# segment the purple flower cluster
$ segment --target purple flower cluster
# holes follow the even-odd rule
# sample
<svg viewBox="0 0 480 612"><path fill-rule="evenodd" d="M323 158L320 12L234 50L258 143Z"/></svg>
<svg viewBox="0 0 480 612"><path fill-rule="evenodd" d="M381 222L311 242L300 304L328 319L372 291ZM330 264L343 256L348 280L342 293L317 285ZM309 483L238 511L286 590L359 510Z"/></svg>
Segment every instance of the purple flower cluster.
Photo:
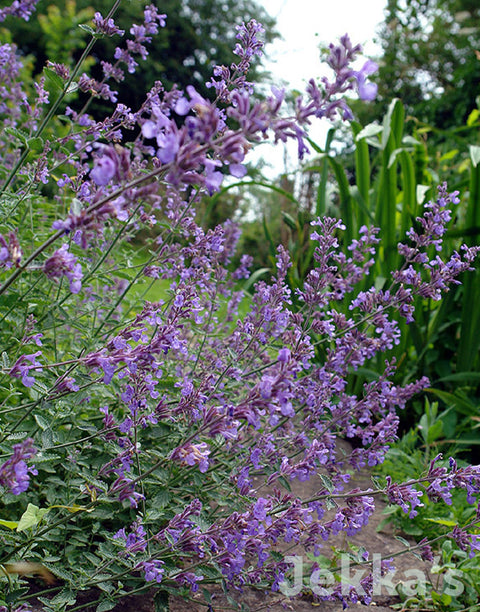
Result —
<svg viewBox="0 0 480 612"><path fill-rule="evenodd" d="M14 0L10 6L0 9L0 22L3 22L7 16L11 16L20 17L27 22L34 11L37 4L39 0Z"/></svg>
<svg viewBox="0 0 480 612"><path fill-rule="evenodd" d="M13 445L13 453L11 457L0 466L0 485L15 495L25 492L28 488L30 479L29 474L35 475L38 473L34 465L27 466L27 462L37 453L33 439L27 437L23 442Z"/></svg>
<svg viewBox="0 0 480 612"><path fill-rule="evenodd" d="M26 326L19 346L34 341L40 350L15 356L5 372L35 393L42 393L39 410L66 395L85 418L76 448L67 450L69 458L83 454L77 496L85 496L94 513L105 504L131 519L104 535L122 565L142 574L146 582L171 582L197 591L205 575L198 565L210 565L229 586L270 583L277 590L288 568L275 555L286 546L301 544L317 556L333 535L354 535L366 525L375 509L374 495L382 493L412 517L420 504L420 484L432 502L450 501L452 488L464 489L471 504L480 492L479 467L439 467L435 460L421 481L397 484L389 477L384 491L348 489L352 471L380 464L398 432L398 410L429 384L425 378L401 386L394 384L395 363L386 359L376 379L352 391L350 374L381 360L400 340L400 317L413 321L415 298L439 298L472 264L478 249L465 247L445 261L441 256L442 237L457 198L443 186L408 235L412 246L398 245L406 263L393 274L390 288L378 290L370 276L379 239L376 228L363 227L344 253L341 248L342 221L332 218L316 219L312 225L312 264L303 283L293 292L288 278L293 264L285 247L278 247L273 275L255 283L246 305L238 281L248 277L251 258L245 255L236 271L230 271L240 231L231 220L207 231L197 223L195 209L201 195L217 193L225 176L243 177L250 146L270 136L276 141L296 140L300 159L306 152L306 129L316 117L352 116L343 96L355 88L363 99L372 99L376 88L366 80L376 67L371 61L355 72L351 66L361 49L344 36L327 58L335 79L309 82L305 96L296 99L292 116L284 115L284 92L274 88L265 100L254 100L246 76L251 59L261 52L261 26L253 21L238 28L237 63L214 69L215 103L202 97L192 86L167 91L157 82L137 112L120 105L102 122L70 107L65 113L74 128L56 142L45 142L30 175L16 173L13 185L28 194L23 181L57 181L57 201L71 210L53 222L53 231L24 258L16 232L0 236L0 263L9 275L0 293L28 274L36 275L42 292L48 281L67 279L70 291L61 289L50 318L70 307L82 324L70 327L70 320L37 332L39 316L26 311ZM144 12L144 24L133 26L125 46L116 48L114 65L103 62L105 80L98 82L85 75L79 77L78 88L116 103L116 95L106 80L120 81L147 53L145 46L166 20L152 4ZM126 296L133 282L111 255L121 236L153 229L154 238L145 237L150 255L137 267L140 281L169 281L169 290L136 309ZM33 468L26 465L36 452L32 439L13 446L13 455L0 468L0 483L16 495L27 490ZM48 98L41 82L32 107L21 97L25 117L4 104L4 126L17 127L23 120L33 134L39 110ZM0 86L12 94L18 75L13 47L0 47ZM285 482L315 481L316 491L307 502L286 489ZM112 20L95 13L96 35L123 35ZM343 601L370 601L372 576L361 581L365 594L334 592ZM18 146L0 141L0 152L7 167L22 159ZM465 549L477 549L477 538L456 530L451 536ZM119 144L124 129L136 130L138 136L128 148ZM360 444L342 455L338 440L355 438ZM59 436L76 428L74 417L59 430ZM52 244L68 234L70 239L51 253ZM54 72L68 78L68 69L57 65ZM72 444L73 434L56 451ZM24 296L38 290L27 285Z"/></svg>
<svg viewBox="0 0 480 612"><path fill-rule="evenodd" d="M69 280L70 286L71 293L78 293L81 289L81 280L83 276L81 264L77 263L77 259L69 250L69 245L65 243L50 257L46 261L43 268L44 272L48 278L57 279L64 276Z"/></svg>
<svg viewBox="0 0 480 612"><path fill-rule="evenodd" d="M27 387L32 387L35 383L35 379L31 372L40 373L43 369L43 364L36 359L43 353L40 350L32 354L25 354L20 356L9 371L10 376L17 378L21 378L23 384Z"/></svg>
<svg viewBox="0 0 480 612"><path fill-rule="evenodd" d="M103 374L105 384L118 383L123 410L108 409L108 427L116 430L113 439L118 446L118 460L96 476L103 478L113 471L118 479L104 490L121 501L129 499L134 508L141 497L132 460L139 431L147 431L161 421L185 424L170 441L172 450L163 459L175 469L197 470L208 479L218 466L219 454L235 457L236 470L230 479L248 506L220 518L203 530L196 519L203 511L199 499L192 503L149 539L188 559L214 558L224 577L237 586L266 579L281 583L282 569L270 554L280 542L297 542L318 553L331 536L344 532L347 536L358 532L367 523L375 508L373 494L352 490L345 494L349 467L356 470L381 463L391 443L396 439L398 426L396 411L429 383L425 378L400 388L390 381L396 366L388 363L379 379L365 385L359 396L348 391L349 372L390 348L398 339L398 329L391 315L402 312L403 301L398 298L394 285L389 294L372 289L355 297L354 286L368 275L378 239L376 230L362 228L359 238L351 242L349 258L339 253L341 222L330 218L314 222L315 264L298 296L306 306L295 312L286 279L291 263L287 252L279 248L275 278L255 284L249 312L233 326L218 319L214 307L215 293L234 301L235 292L224 269L232 247L227 228L205 234L190 219L182 221L182 246L162 244L155 261L155 278L175 278L170 301L146 305L143 311L112 337L103 350L84 355L83 364ZM451 487L465 488L472 503L478 494L479 476L476 468L432 468L426 477L428 495L433 500L447 500ZM422 494L415 484L396 484L389 479L385 492L392 504L397 504L413 518ZM277 489L282 479L305 481L321 473L325 483L308 504ZM337 437L355 437L363 443L339 461L337 454ZM165 567L152 559L143 566L150 580L165 580ZM255 490L253 476L267 468L271 492L260 494ZM315 362L312 332L328 343L324 363ZM195 590L201 577L183 572L170 578ZM344 500L333 517L325 518L331 496ZM175 372L176 383L166 392L161 383L166 372ZM350 299L350 318L334 307ZM134 545L144 549L147 536L143 535ZM424 287L413 285L410 293L414 298ZM197 332L192 335L187 321L194 322ZM457 271L470 267L468 256ZM360 596L352 589L350 600Z"/></svg>
<svg viewBox="0 0 480 612"><path fill-rule="evenodd" d="M207 87L213 87L216 91L218 99L225 103L231 102L231 94L232 90L244 90L248 93L253 93L253 84L246 80L252 59L255 55L261 56L263 48L263 41L256 36L264 34L264 28L253 19L247 23L237 27L237 33L236 38L240 41L235 47L234 52L240 59L239 63L232 63L229 67L223 66L215 66L213 70L214 77L207 85Z"/></svg>

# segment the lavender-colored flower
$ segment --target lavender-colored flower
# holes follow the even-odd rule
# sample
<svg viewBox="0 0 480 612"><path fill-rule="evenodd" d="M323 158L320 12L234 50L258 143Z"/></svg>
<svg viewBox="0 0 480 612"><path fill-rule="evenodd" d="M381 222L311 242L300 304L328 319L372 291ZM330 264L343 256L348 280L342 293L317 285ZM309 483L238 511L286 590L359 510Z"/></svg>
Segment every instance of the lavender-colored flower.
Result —
<svg viewBox="0 0 480 612"><path fill-rule="evenodd" d="M125 545L126 556L134 555L139 552L144 552L147 547L146 531L140 521L136 521L130 526L130 530L128 534L126 533L125 528L118 530L112 538L116 540L122 540Z"/></svg>
<svg viewBox="0 0 480 612"><path fill-rule="evenodd" d="M0 484L7 489L11 491L14 495L18 495L28 489L30 479L29 474L37 474L34 464L28 467L27 463L37 452L32 439L27 437L27 439L13 446L13 456L0 466Z"/></svg>
<svg viewBox="0 0 480 612"><path fill-rule="evenodd" d="M252 59L256 55L260 56L263 51L263 41L259 38L264 32L263 26L253 19L246 23L236 27L237 31L236 37L240 42L235 45L234 53L240 58L240 62L231 64L230 67L222 66L215 66L213 71L214 77L207 83L207 87L214 87L220 100L226 102L231 100L230 94L234 89L239 90L243 90L249 93L253 93L253 84L246 80L246 76L249 70Z"/></svg>
<svg viewBox="0 0 480 612"><path fill-rule="evenodd" d="M423 494L410 485L400 485L393 483L391 477L386 476L387 484L386 493L391 504L399 505L406 514L411 518L415 517L417 514L416 507L425 505L419 501Z"/></svg>
<svg viewBox="0 0 480 612"><path fill-rule="evenodd" d="M66 81L69 79L70 75L70 71L68 67L66 65L59 63L48 61L47 66L53 70L62 80Z"/></svg>
<svg viewBox="0 0 480 612"><path fill-rule="evenodd" d="M3 266L8 269L12 267L18 267L22 257L22 251L16 233L12 231L5 237L0 233L0 267Z"/></svg>
<svg viewBox="0 0 480 612"><path fill-rule="evenodd" d="M80 76L78 82L78 86L81 91L93 95L91 96L107 100L113 103L117 102L117 92L111 89L107 83L97 81L85 73Z"/></svg>
<svg viewBox="0 0 480 612"><path fill-rule="evenodd" d="M120 30L115 24L112 18L107 19L102 17L101 12L96 12L94 16L93 23L97 31L102 34L109 37L116 35L123 36L125 30Z"/></svg>
<svg viewBox="0 0 480 612"><path fill-rule="evenodd" d="M12 16L19 17L27 21L28 21L35 9L36 5L40 0L14 0L11 5L0 10L0 22L3 22L7 16L11 15Z"/></svg>
<svg viewBox="0 0 480 612"><path fill-rule="evenodd" d="M90 173L91 177L98 186L102 186L106 185L113 179L117 172L117 166L114 159L110 156L106 155L102 155L102 156L96 159L94 167Z"/></svg>
<svg viewBox="0 0 480 612"><path fill-rule="evenodd" d="M359 71L353 71L353 75L357 82L358 93L360 98L365 101L370 101L374 100L377 94L377 84L367 82L367 78L378 70L378 66L375 62L368 60Z"/></svg>
<svg viewBox="0 0 480 612"><path fill-rule="evenodd" d="M42 364L36 358L42 354L41 350L31 354L21 355L9 371L10 376L18 378L21 378L23 384L27 387L31 388L35 383L35 379L31 372L41 372L43 368Z"/></svg>
<svg viewBox="0 0 480 612"><path fill-rule="evenodd" d="M144 11L144 23L140 25L134 24L129 31L133 38L126 41L126 48L121 48L117 47L114 55L115 59L126 64L129 73L133 73L138 65L133 56L139 55L144 61L148 54L147 50L144 44L151 42L151 36L157 34L159 27L165 27L166 23L166 15L158 13L157 9L153 4L146 7Z"/></svg>
<svg viewBox="0 0 480 612"><path fill-rule="evenodd" d="M65 243L46 261L43 268L44 272L49 278L56 279L60 278L64 276L69 280L71 293L78 293L81 289L81 279L83 278L83 274L81 264L77 263L77 258L73 254L69 252L69 245Z"/></svg>
<svg viewBox="0 0 480 612"><path fill-rule="evenodd" d="M209 463L208 455L210 454L210 450L208 446L204 441L196 444L189 443L185 446L179 447L173 451L171 458L175 460L179 460L185 464L191 466L198 465L201 473L208 471Z"/></svg>
<svg viewBox="0 0 480 612"><path fill-rule="evenodd" d="M174 577L175 582L185 586L189 587L193 593L197 592L199 588L198 583L205 577L202 575L198 575L192 572L181 572Z"/></svg>
<svg viewBox="0 0 480 612"><path fill-rule="evenodd" d="M143 562L140 566L144 573L145 579L148 583L154 581L161 584L165 571L164 567L165 563L160 560L152 560Z"/></svg>

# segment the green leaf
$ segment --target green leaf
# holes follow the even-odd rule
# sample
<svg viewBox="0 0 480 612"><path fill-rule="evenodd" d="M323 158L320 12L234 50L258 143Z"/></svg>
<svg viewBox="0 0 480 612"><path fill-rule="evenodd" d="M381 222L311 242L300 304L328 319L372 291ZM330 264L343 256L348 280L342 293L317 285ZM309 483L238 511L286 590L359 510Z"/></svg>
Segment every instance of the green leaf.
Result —
<svg viewBox="0 0 480 612"><path fill-rule="evenodd" d="M65 606L69 606L73 605L76 601L76 594L72 590L68 588L64 588L61 592L54 596L51 601L51 604L61 607Z"/></svg>
<svg viewBox="0 0 480 612"><path fill-rule="evenodd" d="M69 84L66 91L66 94L70 94L75 92L77 91L79 87L77 82L73 82Z"/></svg>
<svg viewBox="0 0 480 612"><path fill-rule="evenodd" d="M456 521L445 519L426 518L427 521L442 525L449 527L453 527L457 526L457 521Z"/></svg>
<svg viewBox="0 0 480 612"><path fill-rule="evenodd" d="M46 430L51 429L49 422L42 416L38 414L35 414L34 417L38 425L42 431Z"/></svg>
<svg viewBox="0 0 480 612"><path fill-rule="evenodd" d="M319 476L322 483L327 491L332 492L335 488L335 487L332 480L327 476L323 474L320 474Z"/></svg>
<svg viewBox="0 0 480 612"><path fill-rule="evenodd" d="M318 218L324 215L326 210L328 181L328 161L325 156L319 169L320 175L320 179L317 191L315 213ZM335 131L334 128L330 128L328 131L325 143L325 155L329 154Z"/></svg>
<svg viewBox="0 0 480 612"><path fill-rule="evenodd" d="M478 414L478 409L477 405L471 402L470 400L460 397L457 395L433 388L428 388L427 391L435 395L440 398L443 402L449 406L455 406L456 410L460 413L466 416L472 416Z"/></svg>
<svg viewBox="0 0 480 612"><path fill-rule="evenodd" d="M367 217L371 215L370 206L370 158L368 145L366 139L356 139L355 156L355 165L356 185L357 191L353 192L358 202L358 211L356 231L363 225L366 224ZM355 122L351 122L353 133L358 135L361 131L361 125Z"/></svg>
<svg viewBox="0 0 480 612"><path fill-rule="evenodd" d="M13 521L9 521L3 520L0 519L0 525L8 528L12 530L16 529L18 526L18 522Z"/></svg>
<svg viewBox="0 0 480 612"><path fill-rule="evenodd" d="M433 425L428 428L427 441L428 444L430 444L442 436L443 432L443 423L440 419L433 424Z"/></svg>
<svg viewBox="0 0 480 612"><path fill-rule="evenodd" d="M54 90L63 91L64 85L63 79L52 70L48 68L43 68L43 75L45 76L47 84L50 84Z"/></svg>
<svg viewBox="0 0 480 612"><path fill-rule="evenodd" d="M246 281L242 288L244 292L245 292L249 291L251 287L255 284L260 277L270 272L271 272L270 268L265 268L265 267L257 270L252 274L249 277Z"/></svg>
<svg viewBox="0 0 480 612"><path fill-rule="evenodd" d="M447 382L445 381L459 382L475 384L476 386L480 381L480 372L470 371L464 372L457 372L453 374L440 378L435 382Z"/></svg>
<svg viewBox="0 0 480 612"><path fill-rule="evenodd" d="M416 196L418 204L422 204L424 201L427 193L430 189L431 187L427 185L417 184L416 189Z"/></svg>
<svg viewBox="0 0 480 612"><path fill-rule="evenodd" d="M42 509L33 504L29 503L26 510L21 517L17 527L18 532L24 531L29 528L37 525L42 519L44 515L49 511L46 507Z"/></svg>
<svg viewBox="0 0 480 612"><path fill-rule="evenodd" d="M444 161L448 161L454 158L459 152L459 150L457 149L452 149L441 156L439 161L441 162Z"/></svg>
<svg viewBox="0 0 480 612"><path fill-rule="evenodd" d="M398 536L394 536L396 540L400 541L406 548L410 549L411 545L406 539L402 537L397 535Z"/></svg>
<svg viewBox="0 0 480 612"><path fill-rule="evenodd" d="M44 143L42 138L38 137L33 137L29 139L28 138L27 144L28 148L32 151L36 153L40 153L43 151L44 147Z"/></svg>
<svg viewBox="0 0 480 612"><path fill-rule="evenodd" d="M451 603L452 599L453 598L449 595L445 593L440 594L433 590L431 592L431 596L434 603L438 604L443 607L443 606L447 606Z"/></svg>
<svg viewBox="0 0 480 612"><path fill-rule="evenodd" d="M480 117L480 110L477 108L472 110L467 119L467 126L471 127L472 126L477 122Z"/></svg>
<svg viewBox="0 0 480 612"><path fill-rule="evenodd" d="M411 147L417 147L422 144L419 140L409 135L407 135L402 138L402 144Z"/></svg>
<svg viewBox="0 0 480 612"><path fill-rule="evenodd" d="M116 606L116 602L114 601L108 600L106 599L99 603L99 604L96 608L96 612L107 612L107 611L112 609Z"/></svg>
<svg viewBox="0 0 480 612"><path fill-rule="evenodd" d="M471 160L474 167L478 167L477 166L480 161L480 146L472 145L469 146L469 151Z"/></svg>
<svg viewBox="0 0 480 612"><path fill-rule="evenodd" d="M92 36L97 37L101 37L102 35L98 33L90 26L86 24L79 24L78 27Z"/></svg>
<svg viewBox="0 0 480 612"><path fill-rule="evenodd" d="M169 599L168 592L161 590L163 591L157 591L154 596L154 600L155 612L169 612Z"/></svg>
<svg viewBox="0 0 480 612"><path fill-rule="evenodd" d="M296 230L297 228L297 223L293 217L289 214L286 212L282 211L282 217L284 221L291 229Z"/></svg>
<svg viewBox="0 0 480 612"><path fill-rule="evenodd" d="M363 139L369 139L377 136L383 132L383 126L373 123L371 123L364 127L357 135L355 139L356 142ZM377 147L379 143L377 138Z"/></svg>
<svg viewBox="0 0 480 612"><path fill-rule="evenodd" d="M172 493L166 488L164 488L159 490L159 491L152 501L152 505L155 509L160 508L165 508L168 504L172 498Z"/></svg>
<svg viewBox="0 0 480 612"><path fill-rule="evenodd" d="M28 135L27 133L17 129L16 128L6 127L4 130L7 134L13 136L19 140L22 144L26 146L27 144L28 139Z"/></svg>

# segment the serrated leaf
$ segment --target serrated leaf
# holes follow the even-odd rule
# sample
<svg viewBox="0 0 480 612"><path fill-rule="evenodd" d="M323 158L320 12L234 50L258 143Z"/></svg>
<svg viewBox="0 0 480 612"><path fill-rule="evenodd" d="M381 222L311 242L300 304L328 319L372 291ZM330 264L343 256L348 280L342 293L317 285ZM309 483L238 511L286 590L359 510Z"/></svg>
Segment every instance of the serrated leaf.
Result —
<svg viewBox="0 0 480 612"><path fill-rule="evenodd" d="M28 432L16 432L8 435L7 440L20 440L25 438L29 435Z"/></svg>
<svg viewBox="0 0 480 612"><path fill-rule="evenodd" d="M51 84L52 88L60 91L63 91L64 86L64 82L61 77L52 70L48 68L44 68L43 73L46 79L47 84Z"/></svg>
<svg viewBox="0 0 480 612"><path fill-rule="evenodd" d="M66 93L68 94L76 92L79 88L78 83L74 82L73 82L67 87Z"/></svg>
<svg viewBox="0 0 480 612"><path fill-rule="evenodd" d="M27 133L15 128L7 127L3 129L6 133L18 139L23 145L27 145L28 135Z"/></svg>
<svg viewBox="0 0 480 612"><path fill-rule="evenodd" d="M154 600L155 612L169 612L169 599L168 592L163 590L155 593Z"/></svg>
<svg viewBox="0 0 480 612"><path fill-rule="evenodd" d="M334 485L332 480L327 476L323 474L320 474L319 476L322 483L328 492L333 492L335 488L335 485Z"/></svg>
<svg viewBox="0 0 480 612"><path fill-rule="evenodd" d="M53 433L51 429L46 430L41 433L42 448L51 449L54 444L54 438Z"/></svg>
<svg viewBox="0 0 480 612"><path fill-rule="evenodd" d="M50 462L57 461L61 458L60 455L50 454L38 453L35 457L35 464L47 463Z"/></svg>
<svg viewBox="0 0 480 612"><path fill-rule="evenodd" d="M15 604L18 600L19 598L23 596L28 592L28 588L19 588L8 592L5 597L5 603L9 604L13 603Z"/></svg>
<svg viewBox="0 0 480 612"><path fill-rule="evenodd" d="M402 537L397 535L395 538L396 539L406 546L408 548L410 548L411 545L410 544L406 539Z"/></svg>
<svg viewBox="0 0 480 612"><path fill-rule="evenodd" d="M38 414L34 415L35 420L42 431L44 431L48 429L50 429L50 425L48 421L42 416Z"/></svg>
<svg viewBox="0 0 480 612"><path fill-rule="evenodd" d="M73 605L76 601L77 596L73 591L67 588L65 588L52 598L51 603L52 604L59 606Z"/></svg>
<svg viewBox="0 0 480 612"><path fill-rule="evenodd" d="M202 588L203 597L207 603L211 603L212 599L211 598L211 594L206 588Z"/></svg>
<svg viewBox="0 0 480 612"><path fill-rule="evenodd" d="M107 612L107 611L112 609L115 607L116 603L115 601L107 600L102 600L96 608L96 612Z"/></svg>
<svg viewBox="0 0 480 612"><path fill-rule="evenodd" d="M84 31L85 31L91 35L97 37L102 36L98 34L97 33L91 26L90 26L86 24L79 24L78 27Z"/></svg>
<svg viewBox="0 0 480 612"><path fill-rule="evenodd" d="M36 153L40 153L43 151L44 147L44 143L42 138L38 137L33 137L29 139L28 140L27 145L30 150Z"/></svg>
<svg viewBox="0 0 480 612"><path fill-rule="evenodd" d="M169 490L165 488L163 488L156 494L152 504L155 509L160 509L166 507L171 500L172 496Z"/></svg>

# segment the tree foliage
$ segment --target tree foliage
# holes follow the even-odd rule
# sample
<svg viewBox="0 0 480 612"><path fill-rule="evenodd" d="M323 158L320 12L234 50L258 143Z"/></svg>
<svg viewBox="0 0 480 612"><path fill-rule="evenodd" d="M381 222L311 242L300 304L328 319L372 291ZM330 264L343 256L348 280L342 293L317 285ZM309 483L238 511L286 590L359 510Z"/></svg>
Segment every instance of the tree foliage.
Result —
<svg viewBox="0 0 480 612"><path fill-rule="evenodd" d="M476 105L476 98L479 93L480 65L479 54L480 12L477 0L388 0L385 12L385 19L379 33L382 52L378 76L379 94L376 105L362 106L362 124L383 115L391 99L396 96L402 100L409 114L424 122L442 129L463 125Z"/></svg>
<svg viewBox="0 0 480 612"><path fill-rule="evenodd" d="M211 79L213 65L228 65L237 58L232 52L236 42L236 31L231 26L254 18L265 26L265 38L268 43L275 38L274 21L255 0L162 0L160 9L167 14L168 28L162 29L149 46L149 60L133 75L128 75L120 87L120 101L134 109L138 108L143 100L142 93L149 90L155 81L160 80L168 90L175 82L181 89L192 83L201 94L210 98L215 92L204 85ZM50 0L40 0L37 6L38 20L24 21L9 19L6 23L9 35L24 55L35 56L35 70L40 73L47 59L62 62L77 60L81 52L81 45L76 44L80 32L78 25L80 15L86 24L96 10L106 16L113 4L113 0L68 0L64 3L57 3ZM141 23L143 19L143 9L151 0L123 0L115 16L115 23L128 33L132 23ZM93 52L94 59L113 59L115 48L119 43L119 38L97 40ZM258 61L254 61L250 75L253 80L258 80L260 72ZM101 80L102 75L99 61L96 74L92 68L91 75ZM61 37L52 37L52 31L61 32ZM52 49L52 43L56 41L56 48Z"/></svg>

